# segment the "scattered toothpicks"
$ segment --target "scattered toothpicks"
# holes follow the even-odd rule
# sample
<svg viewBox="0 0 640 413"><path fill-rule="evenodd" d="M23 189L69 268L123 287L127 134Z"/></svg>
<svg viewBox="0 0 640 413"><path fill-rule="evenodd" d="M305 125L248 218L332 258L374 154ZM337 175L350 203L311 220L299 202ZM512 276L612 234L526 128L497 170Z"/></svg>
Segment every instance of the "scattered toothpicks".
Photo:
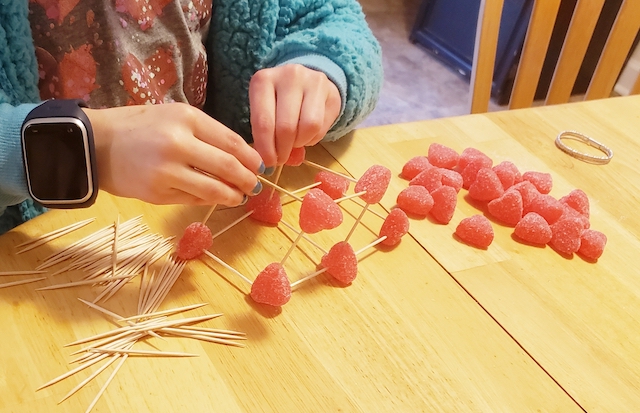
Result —
<svg viewBox="0 0 640 413"><path fill-rule="evenodd" d="M34 239L29 240L18 245L15 247L18 249L17 254L20 254L35 248L48 242L74 231L87 225L95 220L95 218L90 218L85 220L84 220L50 232L42 235Z"/></svg>

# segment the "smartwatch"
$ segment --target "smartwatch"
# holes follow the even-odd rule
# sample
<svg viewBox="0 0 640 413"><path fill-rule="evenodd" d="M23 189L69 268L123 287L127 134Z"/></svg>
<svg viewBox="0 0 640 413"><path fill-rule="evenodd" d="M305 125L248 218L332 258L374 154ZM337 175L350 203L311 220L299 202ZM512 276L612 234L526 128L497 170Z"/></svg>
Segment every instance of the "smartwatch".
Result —
<svg viewBox="0 0 640 413"><path fill-rule="evenodd" d="M21 137L24 164L29 193L33 199L44 206L51 208L75 208L86 207L94 203L98 190L95 150L91 125L89 120L81 108L87 106L82 100L63 100L51 99L40 104L29 113L22 126Z"/></svg>

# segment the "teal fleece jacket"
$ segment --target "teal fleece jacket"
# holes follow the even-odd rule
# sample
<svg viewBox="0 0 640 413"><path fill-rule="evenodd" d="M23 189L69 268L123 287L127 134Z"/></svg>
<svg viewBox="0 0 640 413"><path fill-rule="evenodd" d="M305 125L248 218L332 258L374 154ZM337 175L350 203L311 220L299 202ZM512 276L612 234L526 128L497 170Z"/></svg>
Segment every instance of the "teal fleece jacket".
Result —
<svg viewBox="0 0 640 413"><path fill-rule="evenodd" d="M257 70L290 63L298 63L323 72L337 85L343 100L341 114L325 138L329 141L337 139L349 132L374 109L382 83L381 49L366 23L361 8L355 0L214 0L210 32L206 43L209 59L209 85L204 110L213 117L243 136L248 142L252 142L248 98L249 79ZM28 18L28 1L0 0L0 234L46 211L28 198L20 141L20 128L29 111L39 102L37 64Z"/></svg>

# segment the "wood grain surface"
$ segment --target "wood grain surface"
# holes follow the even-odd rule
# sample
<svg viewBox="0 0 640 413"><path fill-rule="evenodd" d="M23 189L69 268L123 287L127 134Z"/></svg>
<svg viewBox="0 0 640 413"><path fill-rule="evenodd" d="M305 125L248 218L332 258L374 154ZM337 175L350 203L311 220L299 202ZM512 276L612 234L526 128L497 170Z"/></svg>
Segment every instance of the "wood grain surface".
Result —
<svg viewBox="0 0 640 413"><path fill-rule="evenodd" d="M573 363L567 358L576 347L592 348L593 336L571 344L569 335L578 331L585 334L586 308L567 314L568 306L587 297L562 295L558 281L569 287L576 268L591 269L580 278L611 279L611 274L597 270L614 259L615 241L598 265L569 262L544 250L521 249L533 259L542 254L562 271L556 275L541 268L554 289L546 289L542 275L528 274L546 295L533 294L519 270L512 274L507 266L518 244L503 247L501 240L486 253L453 242L446 226L415 222L414 238L406 236L395 249L374 248L360 257L358 278L348 287L337 285L326 273L301 286L280 311L253 303L247 295L248 287L235 275L207 257L190 262L160 309L205 302L209 305L191 312L187 316L221 312L225 315L204 325L247 332L247 348L237 348L185 339L150 339L133 347L138 349L196 353L199 357L178 359L174 358L129 357L92 411L99 412L512 412L578 412L583 411L554 379L574 392L596 373ZM29 285L0 289L0 412L84 412L112 370L112 366L68 400L58 405L58 400L90 373L84 371L37 393L38 386L70 370L73 347L62 347L74 340L115 328L105 317L76 299L93 299L97 291L89 286L49 291L34 291L39 287L79 278L78 274L66 273ZM0 271L33 269L53 252L106 225L142 214L151 231L167 236L179 236L189 223L203 219L207 207L155 206L102 193L93 208L51 211L0 237ZM493 136L475 140L473 123L493 124L486 117L469 117L446 121L358 131L357 137L329 147L356 177L367 166L380 162L395 169L411 151L411 140L424 134L413 148L417 150L436 138L431 133L441 127L455 147L493 141ZM247 219L215 240L210 251L251 279L269 263L281 260L296 235L287 228L270 227ZM292 281L314 271L322 253L304 240L284 265ZM75 232L18 256L15 246L46 232L94 216L97 221ZM326 249L346 236L361 208L350 201L346 202L343 225L311 236ZM125 317L135 313L139 281L135 279L103 306ZM368 213L349 241L356 250L376 239L382 219ZM284 169L281 184L294 190L312 182L316 170L306 165ZM208 223L214 233L245 212L242 208L216 210ZM610 313L590 309L601 318L612 316L633 293L633 280L618 272L630 292L607 303ZM320 146L308 152L307 159L343 172L341 166ZM284 219L297 228L299 204L286 202ZM603 343L614 342L628 355L638 348L622 338L601 337ZM611 286L601 291L598 302L604 302L623 290ZM604 225L604 213L601 205L594 210L594 226ZM614 320L606 325L617 334L630 323ZM384 204L388 207L400 184L395 177ZM523 145L517 148L535 166L544 167ZM536 308L524 307L515 294L536 302ZM506 265L488 276L483 265ZM593 331L604 336L603 320L597 321ZM494 126L508 142L517 145L500 126ZM530 321L541 308L545 317L535 324ZM601 356L612 356L612 348L602 345ZM565 335L549 338L556 331L545 328L564 329ZM473 276L480 287L468 294ZM459 263L450 274L446 271L452 262ZM555 365L538 365L560 357ZM387 213L378 204L373 207L378 213ZM493 298L506 288L504 298ZM630 372L616 371L621 379ZM544 119L534 111L535 120ZM613 394L623 395L624 387Z"/></svg>
<svg viewBox="0 0 640 413"><path fill-rule="evenodd" d="M640 410L640 217L637 212L640 204L640 96L635 96L443 119L359 130L346 140L326 146L347 170L359 177L372 162L388 165L397 176L406 161L417 155L427 155L429 145L434 142L446 145L460 152L467 147L474 147L486 153L497 163L508 160L517 165L521 172L536 171L551 173L554 182L551 194L558 198L577 188L584 190L589 197L591 209L590 227L603 233L609 238L604 253L596 262L589 262L577 255L563 256L549 247L535 247L515 241L512 228L493 221L495 240L487 250L465 246L452 237L456 226L463 218L476 214L487 214L484 206L469 202L465 189L460 192L455 215L448 225L438 224L429 219L411 221L410 233L442 266L586 412L630 412ZM577 130L607 145L615 154L608 165L594 165L574 159L555 147L554 140L562 130ZM408 183L395 176L382 203L388 210L395 205L397 195ZM573 145L589 153L593 148Z"/></svg>

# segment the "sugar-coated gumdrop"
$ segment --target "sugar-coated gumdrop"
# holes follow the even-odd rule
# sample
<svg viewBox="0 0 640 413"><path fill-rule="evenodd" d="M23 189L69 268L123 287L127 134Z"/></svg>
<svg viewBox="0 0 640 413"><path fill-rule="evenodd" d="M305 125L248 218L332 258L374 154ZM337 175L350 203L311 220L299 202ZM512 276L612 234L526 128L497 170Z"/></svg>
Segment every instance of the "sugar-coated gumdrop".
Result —
<svg viewBox="0 0 640 413"><path fill-rule="evenodd" d="M563 213L560 218L561 219L564 217L573 217L579 219L582 224L584 230L590 228L590 223L589 218L588 218L577 211L568 205L561 202L560 203L563 207Z"/></svg>
<svg viewBox="0 0 640 413"><path fill-rule="evenodd" d="M406 213L421 216L426 216L433 206L434 202L432 197L428 190L422 186L417 185L413 186L409 186L400 192L397 198L397 206L406 212Z"/></svg>
<svg viewBox="0 0 640 413"><path fill-rule="evenodd" d="M320 185L316 187L323 191L333 199L337 199L343 197L347 191L349 187L349 181L345 177L326 171L321 171L316 174L315 178L315 182L320 182Z"/></svg>
<svg viewBox="0 0 640 413"><path fill-rule="evenodd" d="M405 179L410 180L412 179L421 172L429 168L433 167L429 162L427 157L423 156L417 156L410 159L403 167L400 176Z"/></svg>
<svg viewBox="0 0 640 413"><path fill-rule="evenodd" d="M326 268L328 273L343 284L349 284L357 277L357 258L351 245L345 241L341 241L336 244L330 249L328 253L323 256L321 260L321 265Z"/></svg>
<svg viewBox="0 0 640 413"><path fill-rule="evenodd" d="M516 165L509 161L504 161L496 165L492 168L502 183L505 190L518 183L522 181L522 176Z"/></svg>
<svg viewBox="0 0 640 413"><path fill-rule="evenodd" d="M523 181L514 185L513 185L511 189L518 190L522 197L523 203L523 207L525 211L529 208L531 201L537 197L540 193L537 189L531 182L527 181Z"/></svg>
<svg viewBox="0 0 640 413"><path fill-rule="evenodd" d="M391 171L387 168L381 165L373 165L365 172L355 185L354 190L356 193L366 191L366 193L360 197L368 204L374 204L380 202L386 191L389 185L391 177Z"/></svg>
<svg viewBox="0 0 640 413"><path fill-rule="evenodd" d="M405 212L398 208L393 208L385 219L382 225L379 233L379 237L387 236L387 238L380 243L387 246L393 246L399 243L401 239L409 230L409 220Z"/></svg>
<svg viewBox="0 0 640 413"><path fill-rule="evenodd" d="M583 256L593 260L597 260L602 254L604 250L607 240L606 235L601 232L595 230L587 229L582 233L580 246L578 253Z"/></svg>
<svg viewBox="0 0 640 413"><path fill-rule="evenodd" d="M505 192L502 196L491 201L487 204L488 211L491 215L506 224L514 226L520 221L523 215L523 210L522 197L519 191L512 189Z"/></svg>
<svg viewBox="0 0 640 413"><path fill-rule="evenodd" d="M514 229L514 234L522 240L532 244L543 245L547 244L552 239L552 232L550 226L544 218L535 212L530 212L525 215L516 225Z"/></svg>
<svg viewBox="0 0 640 413"><path fill-rule="evenodd" d="M410 180L409 185L412 186L418 185L424 187L430 192L442 186L442 176L441 168L432 167L421 172L416 176Z"/></svg>
<svg viewBox="0 0 640 413"><path fill-rule="evenodd" d="M531 182L537 189L540 193L545 194L549 194L552 188L553 184L552 175L548 173L532 171L528 171L522 174L522 179Z"/></svg>
<svg viewBox="0 0 640 413"><path fill-rule="evenodd" d="M300 166L303 162L305 159L306 154L306 150L304 146L302 147L296 148L292 148L292 150L288 159L285 163L285 165L292 166Z"/></svg>
<svg viewBox="0 0 640 413"><path fill-rule="evenodd" d="M250 295L253 300L258 303L274 306L281 306L285 304L290 300L291 294L291 286L286 273L282 265L276 262L268 265L256 278L252 283Z"/></svg>
<svg viewBox="0 0 640 413"><path fill-rule="evenodd" d="M491 168L493 165L493 161L490 157L479 150L475 148L469 147L464 149L460 155L456 169L461 172L475 159L482 159L479 163L486 167Z"/></svg>
<svg viewBox="0 0 640 413"><path fill-rule="evenodd" d="M468 164L464 168L460 173L463 179L463 188L469 189L470 185L474 182L480 169L492 167L492 162L490 158L486 157L477 157L469 160Z"/></svg>
<svg viewBox="0 0 640 413"><path fill-rule="evenodd" d="M494 238L494 232L490 222L484 215L477 214L463 219L456 228L455 233L461 240L468 244L481 248L487 248L492 242Z"/></svg>
<svg viewBox="0 0 640 413"><path fill-rule="evenodd" d="M478 171L476 178L469 188L469 197L475 200L482 201L490 201L499 197L504 193L504 189L500 180L495 172L489 168L483 168Z"/></svg>
<svg viewBox="0 0 640 413"><path fill-rule="evenodd" d="M213 240L211 231L206 225L201 222L194 222L187 226L182 236L179 240L177 245L176 256L182 260L190 260L195 258L202 254L206 250L211 247Z"/></svg>
<svg viewBox="0 0 640 413"><path fill-rule="evenodd" d="M547 194L539 194L534 198L532 199L527 208L523 209L525 213L531 212L535 212L542 216L549 224L555 223L563 215L564 209L563 205L556 199L552 196Z"/></svg>
<svg viewBox="0 0 640 413"><path fill-rule="evenodd" d="M431 209L430 214L437 222L445 224L449 223L454 214L457 203L457 193L454 188L447 186L442 186L431 193L434 203Z"/></svg>
<svg viewBox="0 0 640 413"><path fill-rule="evenodd" d="M585 192L580 189L573 189L569 194L565 196L560 198L559 201L567 205L586 217L589 218L590 212L590 206L588 197Z"/></svg>
<svg viewBox="0 0 640 413"><path fill-rule="evenodd" d="M462 175L458 172L453 170L445 169L440 169L442 176L442 184L454 188L458 192L460 191L463 185L463 179Z"/></svg>
<svg viewBox="0 0 640 413"><path fill-rule="evenodd" d="M303 232L311 234L322 230L333 229L342 223L343 217L342 211L338 205L324 192L316 187L307 192L303 198L299 214L299 225Z"/></svg>
<svg viewBox="0 0 640 413"><path fill-rule="evenodd" d="M255 220L270 224L278 224L282 217L282 206L280 197L277 193L271 194L271 191L264 191L259 194L250 198L245 205L246 212L253 211L250 217Z"/></svg>
<svg viewBox="0 0 640 413"><path fill-rule="evenodd" d="M432 143L428 149L428 159L431 165L442 168L449 169L456 167L459 159L459 154L453 149L444 145L437 143Z"/></svg>
<svg viewBox="0 0 640 413"><path fill-rule="evenodd" d="M551 225L552 237L549 243L554 249L562 253L569 255L579 250L581 242L581 237L583 230L582 224L579 219L568 217L567 218L563 218Z"/></svg>

